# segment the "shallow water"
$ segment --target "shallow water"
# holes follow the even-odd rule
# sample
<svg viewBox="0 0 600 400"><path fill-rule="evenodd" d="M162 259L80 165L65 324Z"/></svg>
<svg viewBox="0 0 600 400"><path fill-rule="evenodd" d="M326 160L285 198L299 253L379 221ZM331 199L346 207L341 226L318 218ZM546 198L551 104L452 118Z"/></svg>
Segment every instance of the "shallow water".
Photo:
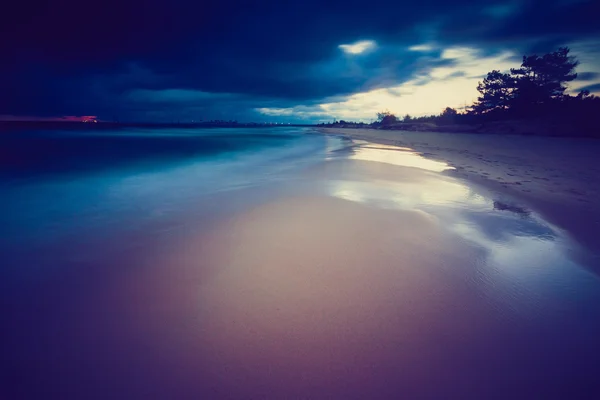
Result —
<svg viewBox="0 0 600 400"><path fill-rule="evenodd" d="M8 398L516 398L593 398L600 365L600 281L590 268L577 264L575 255L582 251L566 234L515 202L445 175L446 164L424 159L410 150L359 142L349 147L345 140L292 129L256 130L138 131L90 133L33 132L22 138L3 138L0 195L2 326L9 327L2 341L4 390Z"/></svg>

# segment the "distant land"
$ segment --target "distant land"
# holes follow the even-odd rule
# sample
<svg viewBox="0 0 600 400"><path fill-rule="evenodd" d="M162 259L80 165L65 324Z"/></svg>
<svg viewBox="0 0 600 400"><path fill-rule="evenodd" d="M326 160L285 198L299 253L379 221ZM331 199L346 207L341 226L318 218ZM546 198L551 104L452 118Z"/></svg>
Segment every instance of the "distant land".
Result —
<svg viewBox="0 0 600 400"><path fill-rule="evenodd" d="M522 120L489 121L462 123L432 122L399 122L385 126L376 122L371 124L342 121L316 125L320 128L367 129L419 132L457 133L517 135L572 137L600 137L597 128L590 125L588 121L569 121L537 118Z"/></svg>
<svg viewBox="0 0 600 400"><path fill-rule="evenodd" d="M194 123L162 123L140 122L105 122L101 121L95 122L53 121L0 121L0 132L7 131L42 129L51 130L55 129L74 130L101 130L125 128L199 128L226 127L242 127L246 128L259 127L296 126L300 127L315 126L310 124L256 123L244 123L233 121L210 121Z"/></svg>
<svg viewBox="0 0 600 400"><path fill-rule="evenodd" d="M527 120L490 121L475 123L451 123L439 121L433 122L419 122L415 121L407 122L400 121L386 126L378 122L370 123L357 123L346 121L337 121L333 123L308 124L288 123L246 123L231 121L212 121L189 123L124 122L110 122L100 121L93 123L66 121L0 121L0 132L8 132L38 130L74 130L78 131L109 130L132 128L160 129L169 128L181 128L185 129L198 128L273 128L285 126L290 127L303 127L326 128L391 130L399 131L453 133L492 134L507 134L541 136L598 137L598 133L581 121L568 121L544 120L540 118L534 118Z"/></svg>

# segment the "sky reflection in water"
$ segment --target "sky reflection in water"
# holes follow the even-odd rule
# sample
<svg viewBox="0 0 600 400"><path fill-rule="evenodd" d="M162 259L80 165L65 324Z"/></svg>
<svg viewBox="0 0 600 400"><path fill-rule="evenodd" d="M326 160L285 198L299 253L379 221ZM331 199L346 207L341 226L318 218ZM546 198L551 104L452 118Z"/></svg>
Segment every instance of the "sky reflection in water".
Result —
<svg viewBox="0 0 600 400"><path fill-rule="evenodd" d="M474 247L481 253L480 274L489 284L486 289L503 301L510 300L516 308L524 309L523 297L532 296L533 290L528 289L521 293L508 296L506 291L513 291L521 285L533 285L539 290L542 285L548 293L558 285L575 280L598 280L589 271L581 267L571 259L570 252L578 248L564 232L545 221L537 214L519 206L510 200L498 201L499 196L439 173L452 167L443 163L425 159L417 153L408 151L404 148L361 143L348 158L352 160L366 161L413 167L409 172L399 169L395 175L382 180L360 179L360 169L355 178L329 181L328 192L335 197L379 208L417 212L425 215L442 229Z"/></svg>
<svg viewBox="0 0 600 400"><path fill-rule="evenodd" d="M454 168L445 163L424 158L409 148L380 144L374 144L360 140L353 141L360 146L353 148L353 153L349 158L355 160L380 162L399 166L410 167L414 167L430 171L440 172Z"/></svg>

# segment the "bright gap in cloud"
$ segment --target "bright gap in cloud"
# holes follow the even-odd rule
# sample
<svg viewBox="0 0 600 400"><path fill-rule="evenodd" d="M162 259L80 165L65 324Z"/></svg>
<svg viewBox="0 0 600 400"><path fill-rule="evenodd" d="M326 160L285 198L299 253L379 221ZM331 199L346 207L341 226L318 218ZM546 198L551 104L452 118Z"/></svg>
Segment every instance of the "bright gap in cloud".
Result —
<svg viewBox="0 0 600 400"><path fill-rule="evenodd" d="M350 44L342 44L338 46L341 50L348 54L354 54L354 55L363 53L368 50L370 50L376 47L376 42L371 40L363 40Z"/></svg>
<svg viewBox="0 0 600 400"><path fill-rule="evenodd" d="M478 51L477 49L466 47L453 47L442 50L441 59L472 59L477 57Z"/></svg>
<svg viewBox="0 0 600 400"><path fill-rule="evenodd" d="M328 101L312 106L298 106L281 109L262 108L257 111L265 115L283 115L305 119L324 121L332 118L356 121L361 120L367 122L374 118L377 112L387 109L400 117L408 114L415 116L438 114L446 107L452 107L461 110L475 101L478 95L476 88L478 83L486 73L494 69L506 71L513 67L518 67L514 60L514 54L508 51L491 56L483 56L479 48L451 47L444 50L439 59L453 59L452 65L442 65L415 72L412 79L395 86L376 89L348 96L342 101Z"/></svg>
<svg viewBox="0 0 600 400"><path fill-rule="evenodd" d="M581 73L600 73L600 40L596 39L585 40L568 43L566 44L571 50L571 54L577 57L580 63L576 70L582 75ZM582 89L587 89L593 94L600 96L600 77L594 77L591 79L585 80L577 79L569 84L568 93L575 95Z"/></svg>
<svg viewBox="0 0 600 400"><path fill-rule="evenodd" d="M341 101L324 100L321 104L308 106L300 105L293 107L276 109L272 108L264 108L255 110L264 115L294 117L301 119L315 121L327 121L333 119L339 119L368 122L374 118L377 112L388 109L399 117L409 114L415 116L438 114L446 107L452 107L461 111L475 101L479 95L476 89L478 83L488 72L496 69L505 72L519 66L520 62L515 60L516 54L508 50L494 55L484 55L483 50L473 47L455 46L443 49L438 60L450 60L450 63L415 71L412 79L397 85L354 94L346 97ZM600 94L600 80L594 73L600 73L599 54L599 40L568 43L574 54L581 62L577 70L591 73L592 79L573 81L569 86L568 93L575 95L580 89L589 88L592 93ZM416 45L408 50L425 51L428 45Z"/></svg>
<svg viewBox="0 0 600 400"><path fill-rule="evenodd" d="M420 52L428 52L433 50L433 46L429 44L422 44L418 45L414 45L407 48L411 51Z"/></svg>

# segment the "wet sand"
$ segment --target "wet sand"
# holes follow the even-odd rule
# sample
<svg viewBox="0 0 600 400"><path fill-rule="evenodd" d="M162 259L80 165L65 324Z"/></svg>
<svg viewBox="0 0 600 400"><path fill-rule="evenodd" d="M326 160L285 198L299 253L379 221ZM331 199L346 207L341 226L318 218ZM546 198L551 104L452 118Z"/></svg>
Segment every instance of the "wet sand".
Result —
<svg viewBox="0 0 600 400"><path fill-rule="evenodd" d="M54 243L25 256L23 266L43 258L48 276L13 282L13 306L2 318L12 329L4 342L6 362L12 366L9 398L213 398L337 398L341 399L454 398L573 398L598 391L600 316L600 279L571 258L575 244L536 214L499 206L493 197L443 172L448 166L393 147L365 144L332 153L326 162L304 169L297 177L275 185L227 192L194 203L192 209L125 235L115 230L110 237Z"/></svg>
<svg viewBox="0 0 600 400"><path fill-rule="evenodd" d="M427 158L442 160L453 166L455 170L444 172L448 175L466 179L489 189L526 208L530 208L542 213L545 218L567 230L580 242L600 255L600 204L597 200L600 196L600 140L580 138L534 137L512 135L491 135L473 134L389 131L382 130L325 128L318 131L329 134L342 135L355 139L413 148Z"/></svg>

